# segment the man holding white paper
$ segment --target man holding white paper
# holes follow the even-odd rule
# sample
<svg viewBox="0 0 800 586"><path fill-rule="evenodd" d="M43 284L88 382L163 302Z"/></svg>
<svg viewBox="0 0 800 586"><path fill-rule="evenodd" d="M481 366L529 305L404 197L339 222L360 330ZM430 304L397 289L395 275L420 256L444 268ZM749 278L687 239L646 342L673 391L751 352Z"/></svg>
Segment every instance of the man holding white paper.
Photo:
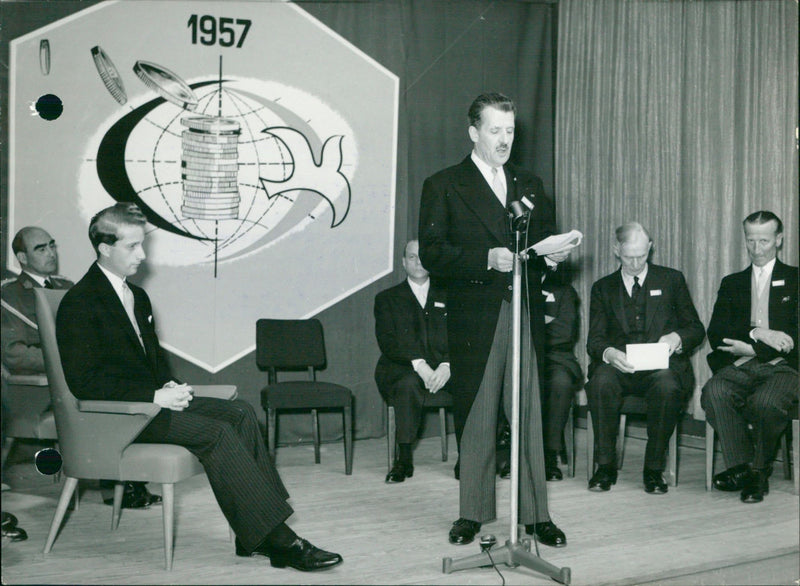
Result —
<svg viewBox="0 0 800 586"><path fill-rule="evenodd" d="M701 403L709 422L717 432L727 469L714 477L714 487L724 491L741 491L740 498L745 503L760 503L769 490L768 481L779 439L792 417L797 415L798 392L798 268L784 264L776 256L783 243L783 226L781 220L771 211L757 211L743 221L745 243L751 263L745 270L723 277L708 329L709 342L713 350L706 358L714 374L703 388Z"/></svg>
<svg viewBox="0 0 800 586"><path fill-rule="evenodd" d="M664 494L669 490L663 477L668 443L684 405L694 386L694 377L689 355L704 340L705 332L691 299L683 274L679 271L648 263L653 241L640 223L631 222L617 228L613 249L621 264L620 269L594 283L591 294L587 352L592 360L589 366L589 379L585 387L595 430L595 461L598 465L589 482L589 491L608 491L618 478L615 449L621 406L624 396L635 393L647 399L647 439L643 475L644 488L647 493ZM628 345L636 345L637 359L632 362L626 352Z"/></svg>

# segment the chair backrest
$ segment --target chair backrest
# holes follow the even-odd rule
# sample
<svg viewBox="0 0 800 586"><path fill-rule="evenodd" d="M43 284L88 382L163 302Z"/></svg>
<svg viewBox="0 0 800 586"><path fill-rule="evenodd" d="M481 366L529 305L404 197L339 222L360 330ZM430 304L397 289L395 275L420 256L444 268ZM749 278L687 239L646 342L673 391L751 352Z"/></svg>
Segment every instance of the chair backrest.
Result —
<svg viewBox="0 0 800 586"><path fill-rule="evenodd" d="M59 446L63 460L65 475L76 478L96 478L117 479L119 475L119 464L122 451L151 419L144 416L121 415L117 413L89 412L80 412L78 399L72 394L65 379L57 343L55 317L62 299L67 291L36 288L36 311L43 354L59 440Z"/></svg>
<svg viewBox="0 0 800 586"><path fill-rule="evenodd" d="M258 319L256 325L256 363L260 369L274 372L278 370L300 370L308 368L319 369L324 368L326 360L322 324L316 319L287 320L269 319Z"/></svg>

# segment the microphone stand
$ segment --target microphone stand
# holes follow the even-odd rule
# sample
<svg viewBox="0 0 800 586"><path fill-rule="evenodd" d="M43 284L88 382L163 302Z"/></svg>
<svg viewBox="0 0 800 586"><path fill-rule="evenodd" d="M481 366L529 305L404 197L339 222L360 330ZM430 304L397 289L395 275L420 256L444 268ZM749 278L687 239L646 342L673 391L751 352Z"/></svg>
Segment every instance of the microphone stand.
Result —
<svg viewBox="0 0 800 586"><path fill-rule="evenodd" d="M509 567L523 566L545 575L562 584L571 584L571 569L567 567L559 568L530 551L531 541L527 539L521 542L518 539L519 449L521 365L520 353L521 343L521 330L522 260L520 252L521 226L517 222L514 226L516 243L513 262L512 291L512 391L511 442L510 536L503 546L493 550L490 557L489 548L482 548L481 553L466 557L455 561L449 557L443 558L443 573L448 574L454 571L494 565L504 563ZM538 392L537 388L530 392Z"/></svg>

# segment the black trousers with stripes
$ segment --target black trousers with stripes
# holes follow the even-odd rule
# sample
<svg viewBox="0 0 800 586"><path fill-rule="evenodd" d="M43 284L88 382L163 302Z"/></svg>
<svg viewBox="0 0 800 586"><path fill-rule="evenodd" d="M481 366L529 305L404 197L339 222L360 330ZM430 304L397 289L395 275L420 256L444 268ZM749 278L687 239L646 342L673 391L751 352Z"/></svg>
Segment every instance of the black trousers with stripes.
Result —
<svg viewBox="0 0 800 586"><path fill-rule="evenodd" d="M196 396L185 411L162 411L135 441L142 443L165 443L183 446L193 453L203 465L218 503L234 532L246 549L254 550L273 529L286 520L294 512L287 502L289 496L265 447L254 410L250 404L241 400L230 401ZM166 426L153 424L160 418L169 420L167 432L162 431Z"/></svg>

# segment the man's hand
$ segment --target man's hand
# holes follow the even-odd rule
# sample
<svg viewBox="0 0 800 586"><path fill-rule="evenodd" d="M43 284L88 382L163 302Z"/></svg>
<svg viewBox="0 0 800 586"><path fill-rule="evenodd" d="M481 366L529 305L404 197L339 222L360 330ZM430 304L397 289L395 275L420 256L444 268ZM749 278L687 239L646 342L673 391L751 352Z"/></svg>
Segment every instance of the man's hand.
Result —
<svg viewBox="0 0 800 586"><path fill-rule="evenodd" d="M488 257L488 266L492 269L494 269L500 272L510 272L513 268L513 253L507 248L497 247L489 250Z"/></svg>
<svg viewBox="0 0 800 586"><path fill-rule="evenodd" d="M415 366L415 370L422 380L424 384L426 389L430 389L431 385L431 381L434 375L433 369L428 365L426 361L423 360Z"/></svg>
<svg viewBox="0 0 800 586"><path fill-rule="evenodd" d="M680 336L675 332L671 332L660 337L658 341L660 343L665 343L669 345L669 354L670 356L675 353L680 353L682 350L682 342Z"/></svg>
<svg viewBox="0 0 800 586"><path fill-rule="evenodd" d="M608 363L622 372L627 373L632 373L636 371L633 365L627 361L627 357L625 353L615 348L610 348L605 351L604 355Z"/></svg>
<svg viewBox="0 0 800 586"><path fill-rule="evenodd" d="M153 402L164 408L179 411L186 409L193 398L193 390L188 384L178 384L173 381L168 381L162 388L155 391Z"/></svg>
<svg viewBox="0 0 800 586"><path fill-rule="evenodd" d="M724 352L730 353L736 356L755 356L755 352L752 346L745 342L738 340L727 338L723 338L723 342L727 346L719 346L718 349Z"/></svg>
<svg viewBox="0 0 800 586"><path fill-rule="evenodd" d="M450 377L450 368L448 363L441 363L433 373L430 382L430 386L426 386L431 393L434 394L444 386L448 381Z"/></svg>
<svg viewBox="0 0 800 586"><path fill-rule="evenodd" d="M751 332L751 337L758 341L762 342L779 352L787 353L794 349L794 341L789 335L781 331L763 328L756 328Z"/></svg>
<svg viewBox="0 0 800 586"><path fill-rule="evenodd" d="M545 256L546 258L552 261L557 264L558 264L566 260L570 255L570 251L562 251L564 252L553 253Z"/></svg>

